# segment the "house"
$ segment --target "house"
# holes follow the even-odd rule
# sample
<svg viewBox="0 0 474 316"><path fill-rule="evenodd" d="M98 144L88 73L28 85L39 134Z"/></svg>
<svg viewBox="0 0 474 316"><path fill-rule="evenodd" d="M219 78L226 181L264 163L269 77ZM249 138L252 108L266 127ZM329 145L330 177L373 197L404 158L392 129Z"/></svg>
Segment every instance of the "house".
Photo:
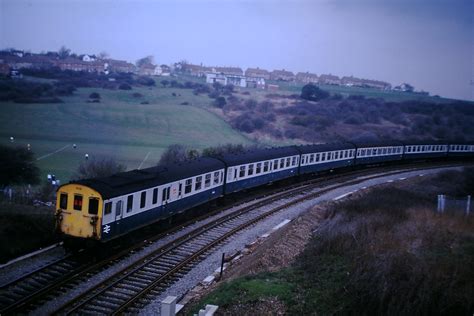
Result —
<svg viewBox="0 0 474 316"><path fill-rule="evenodd" d="M206 73L206 83L212 84L217 82L223 85L227 85L227 78L224 74L211 72L210 73Z"/></svg>
<svg viewBox="0 0 474 316"><path fill-rule="evenodd" d="M323 84L336 85L340 85L341 83L341 81L339 77L331 74L321 74L319 78L319 83Z"/></svg>
<svg viewBox="0 0 474 316"><path fill-rule="evenodd" d="M271 80L280 81L294 81L295 77L293 73L289 71L287 71L283 69L284 70L275 70L270 73L270 78Z"/></svg>
<svg viewBox="0 0 474 316"><path fill-rule="evenodd" d="M80 71L89 72L95 72L100 73L105 72L107 63L103 61L97 61L85 62L79 59L71 58L67 58L60 60L55 60L54 64L62 70Z"/></svg>
<svg viewBox="0 0 474 316"><path fill-rule="evenodd" d="M317 75L312 73L307 72L303 73L302 72L298 72L296 75L295 79L297 82L306 83L318 83L319 81L319 79Z"/></svg>
<svg viewBox="0 0 474 316"><path fill-rule="evenodd" d="M170 76L171 74L171 68L168 66L163 64L158 67L156 67L160 69L160 75L163 76Z"/></svg>
<svg viewBox="0 0 474 316"><path fill-rule="evenodd" d="M212 72L219 73L221 73L227 75L243 76L243 71L241 68L237 67L212 67Z"/></svg>
<svg viewBox="0 0 474 316"><path fill-rule="evenodd" d="M122 60L107 59L103 61L107 64L107 70L114 73L131 73L135 72L136 68L136 66L132 64Z"/></svg>
<svg viewBox="0 0 474 316"><path fill-rule="evenodd" d="M86 55L82 55L78 56L83 60L81 61L87 62L96 61L96 59L95 55L90 55L84 54Z"/></svg>
<svg viewBox="0 0 474 316"><path fill-rule="evenodd" d="M362 86L372 88L383 90L390 90L391 88L391 84L383 81L374 80L362 79Z"/></svg>
<svg viewBox="0 0 474 316"><path fill-rule="evenodd" d="M251 88L264 89L265 89L265 80L264 78L250 77L246 77L247 87Z"/></svg>
<svg viewBox="0 0 474 316"><path fill-rule="evenodd" d="M212 72L212 68L208 67L205 67L201 65L185 64L181 64L181 70L184 72L189 74L193 76L202 77L206 76L206 73L211 72Z"/></svg>
<svg viewBox="0 0 474 316"><path fill-rule="evenodd" d="M258 68L249 68L245 71L245 75L246 77L257 78L262 78L265 80L270 80L270 72L266 70Z"/></svg>
<svg viewBox="0 0 474 316"><path fill-rule="evenodd" d="M149 63L145 63L147 64L143 64L138 70L138 73L141 75L150 76L155 74L155 69L158 67L154 65Z"/></svg>
<svg viewBox="0 0 474 316"><path fill-rule="evenodd" d="M245 76L239 75L241 76L235 75L226 75L227 80L227 84L229 85L231 84L238 87L247 87L247 81Z"/></svg>
<svg viewBox="0 0 474 316"><path fill-rule="evenodd" d="M351 87L352 86L362 86L362 79L357 78L352 76L345 76L341 78L340 83L345 86Z"/></svg>

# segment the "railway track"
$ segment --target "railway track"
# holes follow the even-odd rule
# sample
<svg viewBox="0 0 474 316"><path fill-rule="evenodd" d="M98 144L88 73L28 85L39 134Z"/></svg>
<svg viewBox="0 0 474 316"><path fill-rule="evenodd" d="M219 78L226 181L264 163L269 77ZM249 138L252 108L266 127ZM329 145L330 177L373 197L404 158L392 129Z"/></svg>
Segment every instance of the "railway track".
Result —
<svg viewBox="0 0 474 316"><path fill-rule="evenodd" d="M171 285L182 277L198 263L203 260L210 251L244 229L275 213L306 200L314 198L334 189L376 178L381 175L359 178L339 183L337 178L323 188L316 187L321 183L304 185L283 193L276 194L211 222L164 246L129 266L122 269L106 280L59 308L55 313L71 315L104 314L138 313L141 308L162 293ZM396 171L384 175L401 173L403 171ZM266 206L267 210L262 211L261 206Z"/></svg>
<svg viewBox="0 0 474 316"><path fill-rule="evenodd" d="M113 286L127 288L126 284L132 280L128 298L120 294L105 303L98 297L96 299L99 307L96 313L111 313L123 311L136 311L136 307L144 304L142 298L158 295L167 285L172 283L190 270L195 263L209 251L232 235L261 219L268 216L277 211L280 206L276 206L275 211L257 219L255 212L259 207L296 195L315 188L323 182L327 185L335 183L327 189L334 189L337 182L343 179L359 177L378 171L373 169L354 172L347 174L315 179L297 184L283 191L275 192L269 197L264 198L207 224L163 247L146 258L140 260L130 267L125 268L92 291L96 293L99 287L107 298L106 288L113 292ZM132 252L145 247L153 241L158 239L179 229L177 228L167 232L159 234L139 244L119 252L113 256L94 263L72 256L68 256L30 273L0 288L0 315L24 313L32 310L52 298L58 297L68 290L83 282L128 256ZM87 301L90 306L94 306L94 299L81 295L71 304L64 305L58 312L65 313L87 313L94 310L82 309L80 301ZM405 168L400 171L398 167L385 174L411 171L416 168ZM161 268L156 270L151 278L155 266ZM143 282L139 280L147 280L151 282ZM285 204L281 209L289 206Z"/></svg>

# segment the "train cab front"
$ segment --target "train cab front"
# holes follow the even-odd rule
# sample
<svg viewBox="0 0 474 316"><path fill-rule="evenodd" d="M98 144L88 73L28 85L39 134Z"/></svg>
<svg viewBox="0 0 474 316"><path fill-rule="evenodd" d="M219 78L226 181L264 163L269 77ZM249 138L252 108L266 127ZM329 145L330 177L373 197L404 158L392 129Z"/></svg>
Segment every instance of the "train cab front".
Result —
<svg viewBox="0 0 474 316"><path fill-rule="evenodd" d="M101 237L102 208L103 200L100 194L96 191L86 186L72 183L61 186L57 192L56 215L56 229L62 236L66 245L76 245L85 244L89 241L99 241Z"/></svg>

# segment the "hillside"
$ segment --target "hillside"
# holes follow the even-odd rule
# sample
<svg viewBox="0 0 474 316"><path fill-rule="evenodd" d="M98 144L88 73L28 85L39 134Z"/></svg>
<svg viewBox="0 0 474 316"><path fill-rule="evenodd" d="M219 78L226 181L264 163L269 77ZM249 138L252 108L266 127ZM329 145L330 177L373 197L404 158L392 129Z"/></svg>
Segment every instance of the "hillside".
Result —
<svg viewBox="0 0 474 316"><path fill-rule="evenodd" d="M210 100L207 96L195 96L190 90L166 88L161 87L134 87L129 91L94 88L80 88L71 96L61 96L63 103L40 103L30 104L7 102L0 103L1 108L0 123L0 144L10 144L9 139L12 135L16 141L11 145L25 146L29 143L36 156L43 175L54 172L60 180L66 181L84 158L84 154L88 153L90 157L105 156L113 157L131 169L152 166L157 162L162 152L171 144L177 143L199 149L220 144L231 143L250 144L249 140L234 130L219 117L203 109ZM100 103L91 103L89 97L92 92L100 93ZM73 143L77 144L77 149L72 148ZM188 105L180 105L187 102Z"/></svg>
<svg viewBox="0 0 474 316"><path fill-rule="evenodd" d="M341 201L314 207L290 224L273 238L267 240L257 249L226 270L223 281L186 312L190 315L199 307L209 304L219 305L219 313L223 315L316 315L350 314L413 315L470 315L474 309L473 283L474 271L471 263L474 258L473 216L464 217L463 212L436 214L436 197L440 192L453 196L465 196L473 193L474 172L472 168L382 185Z"/></svg>

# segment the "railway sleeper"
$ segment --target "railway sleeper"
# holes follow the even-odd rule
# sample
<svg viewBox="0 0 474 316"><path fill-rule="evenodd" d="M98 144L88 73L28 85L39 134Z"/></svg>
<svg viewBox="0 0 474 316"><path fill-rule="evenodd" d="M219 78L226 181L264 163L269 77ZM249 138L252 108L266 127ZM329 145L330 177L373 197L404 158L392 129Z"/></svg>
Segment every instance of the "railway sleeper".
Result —
<svg viewBox="0 0 474 316"><path fill-rule="evenodd" d="M84 308L77 311L74 315L88 315L107 314L111 314L113 311L113 309L107 308L101 306L95 305L89 305Z"/></svg>
<svg viewBox="0 0 474 316"><path fill-rule="evenodd" d="M143 280L140 280L132 279L129 277L128 279L127 277L127 282L132 285L142 288L146 287L146 286L150 283Z"/></svg>
<svg viewBox="0 0 474 316"><path fill-rule="evenodd" d="M151 272L141 269L140 273L135 274L134 276L147 279L155 280L157 276L157 274L155 271ZM161 275L165 273L170 270L161 269L157 269L157 270L160 274Z"/></svg>
<svg viewBox="0 0 474 316"><path fill-rule="evenodd" d="M122 302L128 300L130 296L118 291L114 291L114 292L109 293L109 297L114 297L114 298L122 300Z"/></svg>
<svg viewBox="0 0 474 316"><path fill-rule="evenodd" d="M161 274L159 271L159 268L149 267L150 266L146 266L142 268L141 267L141 271L145 271L149 273L150 277L152 275L156 277L157 276Z"/></svg>
<svg viewBox="0 0 474 316"><path fill-rule="evenodd" d="M121 283L123 284L118 284L117 287L124 289L126 289L135 294L135 292L141 291L144 288L128 283Z"/></svg>

